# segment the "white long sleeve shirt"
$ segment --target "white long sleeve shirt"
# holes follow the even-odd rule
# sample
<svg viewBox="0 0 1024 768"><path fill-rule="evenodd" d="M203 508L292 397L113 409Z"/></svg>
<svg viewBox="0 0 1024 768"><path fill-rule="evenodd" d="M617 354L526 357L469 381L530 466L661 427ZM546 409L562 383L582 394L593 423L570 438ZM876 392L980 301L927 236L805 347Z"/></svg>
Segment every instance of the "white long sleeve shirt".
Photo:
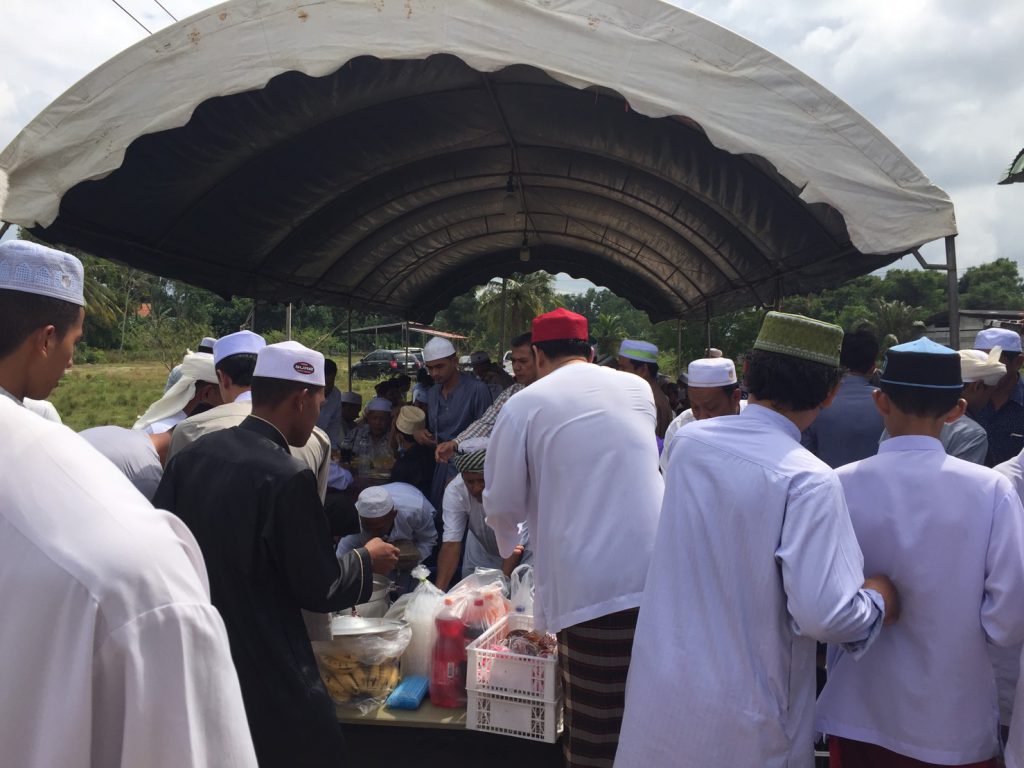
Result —
<svg viewBox="0 0 1024 768"><path fill-rule="evenodd" d="M160 768L257 765L223 621L211 603L205 565L195 540L179 519L152 507L117 469L70 429L43 420L5 398L0 399L0 561L0 659L0 739L2 764L27 768L112 766Z"/></svg>
<svg viewBox="0 0 1024 768"><path fill-rule="evenodd" d="M411 541L421 553L421 560L429 556L436 542L437 533L434 521L435 509L428 499L415 487L406 483L394 482L378 486L389 492L398 513L395 518L391 532L383 538L388 542ZM359 533L346 536L340 540L336 550L339 557L366 544L372 537L361 530Z"/></svg>
<svg viewBox="0 0 1024 768"><path fill-rule="evenodd" d="M819 699L816 726L824 732L874 744L924 762L957 765L988 760L998 754L996 690L986 644L1005 646L1024 641L1024 544L1021 502L1007 479L992 470L947 455L938 439L917 435L890 438L880 445L878 455L838 469L868 573L887 573L900 591L901 613L899 622L885 630L870 652L856 662L837 649L829 649L829 679Z"/></svg>
<svg viewBox="0 0 1024 768"><path fill-rule="evenodd" d="M487 522L494 531L501 555L507 557L520 540L520 522L528 522L536 585L534 606L535 622L541 630L553 631L638 606L654 541L663 490L654 431L657 417L650 385L638 376L580 362L566 364L517 393L502 408L489 441L485 466L484 506Z"/></svg>
<svg viewBox="0 0 1024 768"><path fill-rule="evenodd" d="M816 640L851 643L853 651L861 653L879 632L883 618L880 595L863 589L862 560L837 477L829 467L800 445L800 432L789 418L753 403L739 415L702 420L683 427L675 437L667 473L665 498L635 635L616 765L621 768L739 766L770 768L812 767Z"/></svg>

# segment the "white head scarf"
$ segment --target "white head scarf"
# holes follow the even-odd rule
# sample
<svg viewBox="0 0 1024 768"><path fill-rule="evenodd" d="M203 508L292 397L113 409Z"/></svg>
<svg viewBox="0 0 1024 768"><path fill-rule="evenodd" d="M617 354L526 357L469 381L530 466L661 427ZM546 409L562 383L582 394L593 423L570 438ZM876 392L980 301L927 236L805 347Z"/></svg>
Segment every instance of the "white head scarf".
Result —
<svg viewBox="0 0 1024 768"><path fill-rule="evenodd" d="M145 413L135 422L132 429L143 429L149 425L179 413L195 394L197 382L217 383L217 378L212 353L189 353L184 356L181 366L182 375L160 399L149 406Z"/></svg>

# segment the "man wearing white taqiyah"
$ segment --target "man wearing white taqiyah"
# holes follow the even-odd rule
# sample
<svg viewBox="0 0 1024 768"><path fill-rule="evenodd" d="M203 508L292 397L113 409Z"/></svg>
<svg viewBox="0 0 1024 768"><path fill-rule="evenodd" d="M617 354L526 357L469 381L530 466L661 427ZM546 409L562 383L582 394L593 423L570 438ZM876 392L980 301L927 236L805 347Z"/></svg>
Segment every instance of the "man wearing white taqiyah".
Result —
<svg viewBox="0 0 1024 768"><path fill-rule="evenodd" d="M205 434L239 425L251 412L251 382L258 352L266 346L264 338L249 331L241 331L220 338L215 342L213 356L222 399L224 404L184 420L175 427L167 461ZM325 499L330 463L330 440L322 430L315 428L304 447L290 447L292 455L306 462L317 476L321 500Z"/></svg>
<svg viewBox="0 0 1024 768"><path fill-rule="evenodd" d="M660 459L660 467L663 474L667 468L672 440L680 428L695 421L722 416L737 415L746 407L747 401L741 399L735 366L732 360L722 357L720 351L717 356L696 360L690 363L687 370L689 400L692 407L684 411L671 422L666 430L663 449Z"/></svg>
<svg viewBox="0 0 1024 768"><path fill-rule="evenodd" d="M214 407L221 405L222 401L213 355L209 352L186 353L179 367L180 373L176 381L161 398L149 406L145 413L137 419L132 428L151 434L160 434L170 430L190 416L198 405L205 402Z"/></svg>
<svg viewBox="0 0 1024 768"><path fill-rule="evenodd" d="M197 544L185 526L169 514L154 509L110 463L70 430L32 415L19 404L24 397L45 398L71 362L74 346L82 333L84 268L73 256L24 241L0 243L0 445L0 600L5 615L0 626L0 688L5 703L0 728L4 764L24 768L107 766L256 766L256 762L223 622L211 603L206 570Z"/></svg>
<svg viewBox="0 0 1024 768"><path fill-rule="evenodd" d="M338 557L365 545L367 541L378 537L398 547L400 551L398 569L404 571L410 570L430 555L438 536L434 521L435 509L421 492L413 486L406 483L395 482L363 489L355 503L361 528L361 532L341 538L336 550Z"/></svg>

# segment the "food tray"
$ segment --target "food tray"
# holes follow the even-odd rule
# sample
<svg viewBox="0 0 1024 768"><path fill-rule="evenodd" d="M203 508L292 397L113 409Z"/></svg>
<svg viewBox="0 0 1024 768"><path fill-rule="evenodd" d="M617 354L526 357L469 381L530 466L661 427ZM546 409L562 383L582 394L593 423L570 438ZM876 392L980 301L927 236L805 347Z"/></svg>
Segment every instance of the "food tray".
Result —
<svg viewBox="0 0 1024 768"><path fill-rule="evenodd" d="M513 630L533 628L533 617L525 614L508 614L467 647L467 690L497 694L550 703L558 701L561 695L561 682L557 664L557 656L537 657L487 649L488 645L500 642Z"/></svg>
<svg viewBox="0 0 1024 768"><path fill-rule="evenodd" d="M554 702L547 702L468 690L467 695L467 710L466 725L467 729L494 733L548 743L554 743L562 729L563 708L561 699Z"/></svg>

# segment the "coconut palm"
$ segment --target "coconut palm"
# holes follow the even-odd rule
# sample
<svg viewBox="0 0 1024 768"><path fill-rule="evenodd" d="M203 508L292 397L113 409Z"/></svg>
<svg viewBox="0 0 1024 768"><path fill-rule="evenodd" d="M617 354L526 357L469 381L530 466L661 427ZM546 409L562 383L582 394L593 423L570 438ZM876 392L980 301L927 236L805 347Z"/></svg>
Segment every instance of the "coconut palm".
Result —
<svg viewBox="0 0 1024 768"><path fill-rule="evenodd" d="M601 354L613 354L618 348L621 341L626 337L627 333L622 317L617 314L600 313L591 326L591 334L597 342L597 347Z"/></svg>
<svg viewBox="0 0 1024 768"><path fill-rule="evenodd" d="M504 307L505 327L514 336L529 329L532 319L538 315L550 310L555 304L555 295L553 289L554 277L546 272L538 271L528 274L514 273L505 280L504 292L500 283L489 283L480 295L479 310L489 332L495 339L501 336L502 303L504 294Z"/></svg>

